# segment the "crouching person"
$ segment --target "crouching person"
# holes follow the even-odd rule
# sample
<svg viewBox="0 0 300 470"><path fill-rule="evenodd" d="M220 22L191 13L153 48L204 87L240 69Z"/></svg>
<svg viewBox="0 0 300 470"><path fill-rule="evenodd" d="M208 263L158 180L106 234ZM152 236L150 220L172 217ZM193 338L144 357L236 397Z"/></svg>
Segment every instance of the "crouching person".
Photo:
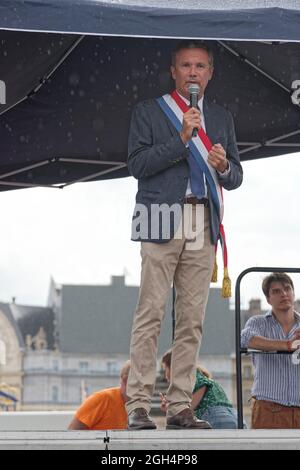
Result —
<svg viewBox="0 0 300 470"><path fill-rule="evenodd" d="M211 374L201 365L199 365L196 370L196 374L191 405L195 418L208 422L213 429L237 429L237 413L230 402L220 384L213 380ZM172 351L170 350L163 355L161 363L165 373L166 379L169 383L171 370ZM161 394L161 409L166 412L167 406L165 397Z"/></svg>
<svg viewBox="0 0 300 470"><path fill-rule="evenodd" d="M120 386L101 390L96 392L86 399L77 411L74 418L67 429L71 430L116 430L127 429L127 413L125 407L125 402L127 401L126 388L128 376L130 368L130 361L127 361L123 366L120 373Z"/></svg>

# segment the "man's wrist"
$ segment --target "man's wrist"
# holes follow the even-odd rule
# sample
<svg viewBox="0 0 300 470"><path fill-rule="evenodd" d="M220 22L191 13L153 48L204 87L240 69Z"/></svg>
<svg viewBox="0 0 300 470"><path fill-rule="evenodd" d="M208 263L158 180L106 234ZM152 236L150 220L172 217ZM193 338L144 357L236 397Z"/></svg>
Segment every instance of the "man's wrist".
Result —
<svg viewBox="0 0 300 470"><path fill-rule="evenodd" d="M229 168L229 162L230 161L226 160L225 168L221 171L221 173L225 173Z"/></svg>
<svg viewBox="0 0 300 470"><path fill-rule="evenodd" d="M292 346L293 342L294 341L288 340L287 343L287 348L288 352L292 352L293 350Z"/></svg>
<svg viewBox="0 0 300 470"><path fill-rule="evenodd" d="M189 138L187 141L183 134L184 133L180 132L180 137L183 143L187 148L189 140Z"/></svg>
<svg viewBox="0 0 300 470"><path fill-rule="evenodd" d="M230 165L229 160L226 160L226 165L225 169L221 171L222 170L218 170L218 172L221 176L224 175L222 176L227 176L228 172L229 174L230 169Z"/></svg>

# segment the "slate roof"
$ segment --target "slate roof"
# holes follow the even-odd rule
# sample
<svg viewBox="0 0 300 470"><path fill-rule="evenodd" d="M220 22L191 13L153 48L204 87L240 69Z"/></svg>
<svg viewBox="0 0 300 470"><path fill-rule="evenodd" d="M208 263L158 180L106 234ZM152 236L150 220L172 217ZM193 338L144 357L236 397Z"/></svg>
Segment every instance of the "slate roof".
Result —
<svg viewBox="0 0 300 470"><path fill-rule="evenodd" d="M48 346L47 349L51 350L54 349L55 340L54 337L55 326L54 321L54 313L52 309L47 307L27 306L15 304L8 304L12 314L14 318L17 323L22 335L23 341L26 345L26 336L29 335L33 337L36 335L41 327L43 328L46 334L46 338Z"/></svg>

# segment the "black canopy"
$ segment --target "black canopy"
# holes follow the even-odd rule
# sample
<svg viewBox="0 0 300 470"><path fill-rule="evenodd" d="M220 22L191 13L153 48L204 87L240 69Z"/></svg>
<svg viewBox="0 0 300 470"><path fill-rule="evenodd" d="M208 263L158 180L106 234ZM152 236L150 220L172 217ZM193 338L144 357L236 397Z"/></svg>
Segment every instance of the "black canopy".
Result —
<svg viewBox="0 0 300 470"><path fill-rule="evenodd" d="M183 2L150 0L141 2L134 0L105 2L89 0L52 0L42 1L0 0L0 103L0 126L0 190L39 185L63 185L82 180L91 180L126 176L127 136L131 111L134 104L145 98L158 96L172 88L169 72L170 52L176 43L176 38L188 37L205 39L213 48L215 55L215 75L207 90L208 97L225 106L231 111L235 119L237 135L242 160L266 157L294 152L300 149L299 103L297 89L300 85L300 7L297 2L284 2L285 8L277 8L282 2L264 2L265 8L257 8L259 1L243 2L244 10L237 9L234 1L230 1L230 9L217 2L213 11L204 8L208 2L187 0Z"/></svg>

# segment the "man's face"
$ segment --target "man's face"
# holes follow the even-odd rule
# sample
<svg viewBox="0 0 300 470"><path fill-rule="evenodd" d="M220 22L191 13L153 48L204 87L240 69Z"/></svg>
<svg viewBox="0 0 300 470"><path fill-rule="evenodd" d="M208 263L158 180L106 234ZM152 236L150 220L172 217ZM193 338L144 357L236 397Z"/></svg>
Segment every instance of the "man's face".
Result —
<svg viewBox="0 0 300 470"><path fill-rule="evenodd" d="M182 49L176 54L175 65L171 67L171 71L172 77L175 81L175 87L178 92L186 98L189 99L189 86L192 84L198 84L200 91L200 97L202 96L210 79L212 78L213 70L209 62L209 57L207 51L203 49L196 48L194 49Z"/></svg>
<svg viewBox="0 0 300 470"><path fill-rule="evenodd" d="M294 291L291 285L287 283L277 282L272 282L269 291L269 295L267 299L268 303L272 306L274 310L282 310L286 311L293 307L295 299Z"/></svg>

